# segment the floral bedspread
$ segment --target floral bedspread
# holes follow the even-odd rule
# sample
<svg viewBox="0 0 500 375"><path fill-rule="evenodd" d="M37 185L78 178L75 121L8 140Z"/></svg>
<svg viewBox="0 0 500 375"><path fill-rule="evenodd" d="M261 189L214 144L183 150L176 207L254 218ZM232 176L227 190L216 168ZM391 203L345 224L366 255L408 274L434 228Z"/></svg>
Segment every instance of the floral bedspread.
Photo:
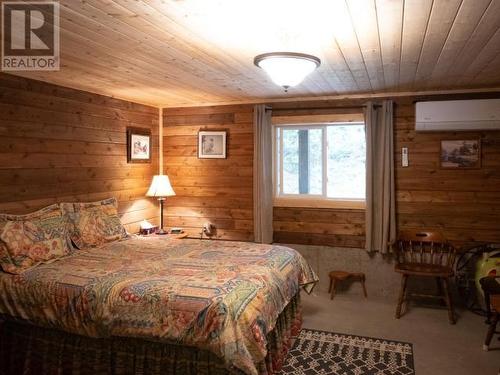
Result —
<svg viewBox="0 0 500 375"><path fill-rule="evenodd" d="M53 263L40 265L15 276L0 272L0 313L27 320L35 324L93 337L126 336L193 346L212 351L227 363L228 368L236 368L248 374L257 374L255 365L266 357L266 334L274 328L274 323L280 313L302 286L309 292L318 279L303 257L294 250L286 247L239 242L135 237L111 243L98 248L78 251Z"/></svg>

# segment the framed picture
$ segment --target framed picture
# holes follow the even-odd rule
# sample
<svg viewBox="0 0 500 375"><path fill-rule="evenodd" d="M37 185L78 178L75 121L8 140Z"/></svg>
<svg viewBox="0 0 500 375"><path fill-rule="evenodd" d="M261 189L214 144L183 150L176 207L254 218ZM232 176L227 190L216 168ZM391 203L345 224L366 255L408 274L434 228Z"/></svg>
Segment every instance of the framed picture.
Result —
<svg viewBox="0 0 500 375"><path fill-rule="evenodd" d="M226 159L226 141L227 131L200 131L198 134L198 158L222 159Z"/></svg>
<svg viewBox="0 0 500 375"><path fill-rule="evenodd" d="M440 165L441 168L450 169L472 169L481 167L481 146L480 139L473 139L471 140L441 140Z"/></svg>
<svg viewBox="0 0 500 375"><path fill-rule="evenodd" d="M127 163L151 163L151 133L150 129L140 128L132 128L130 126L127 130Z"/></svg>

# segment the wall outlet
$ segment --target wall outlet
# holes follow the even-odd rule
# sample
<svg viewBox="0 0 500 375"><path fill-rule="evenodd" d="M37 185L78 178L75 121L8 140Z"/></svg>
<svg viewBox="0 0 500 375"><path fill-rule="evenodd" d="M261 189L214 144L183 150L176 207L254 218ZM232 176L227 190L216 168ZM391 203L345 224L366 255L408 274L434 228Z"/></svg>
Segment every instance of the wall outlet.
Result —
<svg viewBox="0 0 500 375"><path fill-rule="evenodd" d="M203 224L203 228L202 230L205 235L209 237L215 234L215 225L209 222L207 222Z"/></svg>
<svg viewBox="0 0 500 375"><path fill-rule="evenodd" d="M408 153L408 148L406 147L402 147L401 153L402 157L402 167L407 167L409 166Z"/></svg>

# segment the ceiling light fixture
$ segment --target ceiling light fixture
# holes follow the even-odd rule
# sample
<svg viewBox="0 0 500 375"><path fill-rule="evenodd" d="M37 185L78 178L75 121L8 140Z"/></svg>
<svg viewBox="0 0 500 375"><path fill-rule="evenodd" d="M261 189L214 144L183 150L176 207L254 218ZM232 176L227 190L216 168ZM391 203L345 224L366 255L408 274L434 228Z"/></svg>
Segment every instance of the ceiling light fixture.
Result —
<svg viewBox="0 0 500 375"><path fill-rule="evenodd" d="M289 52L273 52L259 55L254 58L254 64L264 70L269 75L273 82L285 89L287 93L289 87L295 86L301 83L305 77L321 65L320 59L314 56L306 54Z"/></svg>

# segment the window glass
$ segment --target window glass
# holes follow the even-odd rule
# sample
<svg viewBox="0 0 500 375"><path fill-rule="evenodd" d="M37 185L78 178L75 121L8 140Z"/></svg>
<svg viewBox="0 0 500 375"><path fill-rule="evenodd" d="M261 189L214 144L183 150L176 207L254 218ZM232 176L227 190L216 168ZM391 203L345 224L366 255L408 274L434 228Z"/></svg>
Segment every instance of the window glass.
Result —
<svg viewBox="0 0 500 375"><path fill-rule="evenodd" d="M322 124L294 126L281 126L276 128L275 146L276 156L275 175L277 195L313 197L317 198L347 200L365 200L365 168L366 150L365 127L363 123L353 124L340 124Z"/></svg>
<svg viewBox="0 0 500 375"><path fill-rule="evenodd" d="M346 125L344 126L328 126L327 130L328 148L328 165L327 174L328 178L327 191L327 196L331 198L344 198L365 199L365 174L366 148L365 129L364 125Z"/></svg>
<svg viewBox="0 0 500 375"><path fill-rule="evenodd" d="M308 131L309 138L308 147L309 181L309 194L322 195L323 183L323 168L322 164L323 144L323 129L312 129Z"/></svg>
<svg viewBox="0 0 500 375"><path fill-rule="evenodd" d="M283 193L288 194L299 194L299 166L298 161L299 157L298 148L298 130L292 129L283 129L282 135L283 139L283 153L282 157L283 163Z"/></svg>

